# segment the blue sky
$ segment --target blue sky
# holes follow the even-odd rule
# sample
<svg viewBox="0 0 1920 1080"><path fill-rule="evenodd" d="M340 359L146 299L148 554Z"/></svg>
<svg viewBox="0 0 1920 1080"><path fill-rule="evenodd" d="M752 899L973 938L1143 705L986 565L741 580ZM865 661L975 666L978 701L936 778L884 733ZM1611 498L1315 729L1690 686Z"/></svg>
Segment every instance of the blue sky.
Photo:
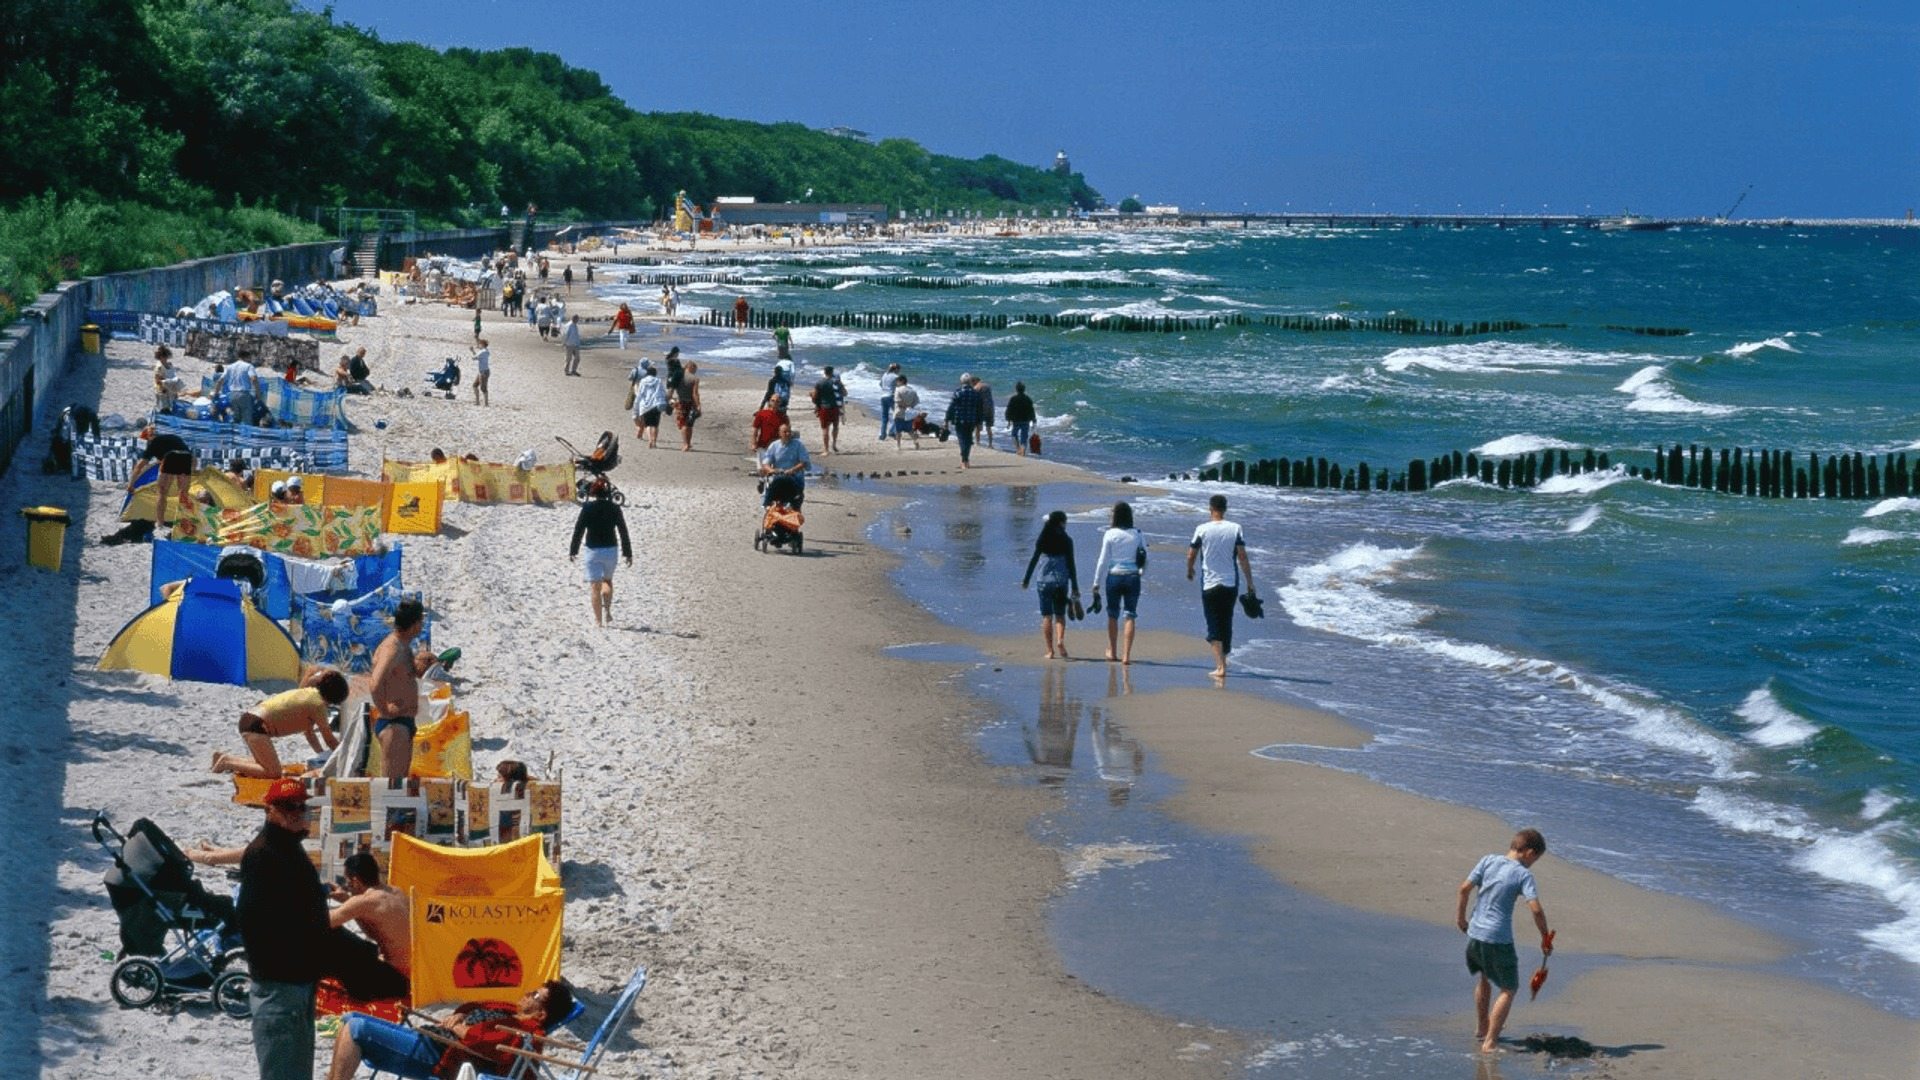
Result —
<svg viewBox="0 0 1920 1080"><path fill-rule="evenodd" d="M1739 216L1900 216L1920 204L1920 3L1751 4L1710 0L1466 3L1117 2L1065 5L1025 2L751 2L671 7L606 0L576 0L560 5L490 0L336 0L334 17L395 39L440 46L533 47L595 71L634 108L853 127L969 158L989 152L1042 165L1060 148L1103 194L1214 209L1549 210L1718 215L1751 183Z"/></svg>

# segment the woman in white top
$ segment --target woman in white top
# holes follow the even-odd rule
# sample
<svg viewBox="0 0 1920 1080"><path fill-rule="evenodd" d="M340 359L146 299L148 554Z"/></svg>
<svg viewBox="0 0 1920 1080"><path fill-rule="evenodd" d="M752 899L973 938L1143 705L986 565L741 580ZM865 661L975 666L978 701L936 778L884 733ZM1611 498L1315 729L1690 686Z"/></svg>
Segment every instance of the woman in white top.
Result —
<svg viewBox="0 0 1920 1080"><path fill-rule="evenodd" d="M649 449L655 448L662 412L667 408L668 400L665 386L651 365L644 362L632 372L635 388L632 412L636 428L636 437L646 437Z"/></svg>
<svg viewBox="0 0 1920 1080"><path fill-rule="evenodd" d="M472 358L475 371L472 387L476 404L490 404L489 384L490 372L490 349L487 339L476 339Z"/></svg>
<svg viewBox="0 0 1920 1080"><path fill-rule="evenodd" d="M1146 545L1140 533L1134 526L1131 505L1124 501L1114 504L1109 528L1104 532L1096 564L1094 604L1097 611L1102 601L1101 593L1104 587L1109 645L1104 659L1128 665L1136 629L1136 616L1143 572L1146 565ZM1119 630L1123 614L1125 622L1124 637Z"/></svg>
<svg viewBox="0 0 1920 1080"><path fill-rule="evenodd" d="M912 423L919 400L918 392L909 385L907 377L900 375L893 394L894 435L897 449L901 447L901 437L903 433L911 436L916 448L919 449L918 432Z"/></svg>

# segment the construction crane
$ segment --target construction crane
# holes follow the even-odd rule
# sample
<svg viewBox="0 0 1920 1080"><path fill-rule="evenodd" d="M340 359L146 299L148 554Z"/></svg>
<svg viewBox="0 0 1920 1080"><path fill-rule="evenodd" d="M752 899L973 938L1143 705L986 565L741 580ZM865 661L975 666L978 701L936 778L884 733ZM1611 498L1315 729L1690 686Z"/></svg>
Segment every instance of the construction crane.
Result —
<svg viewBox="0 0 1920 1080"><path fill-rule="evenodd" d="M1751 182L1741 193L1734 202L1721 216L1721 220L1727 220L1731 218L1733 214L1744 201L1753 188Z"/></svg>

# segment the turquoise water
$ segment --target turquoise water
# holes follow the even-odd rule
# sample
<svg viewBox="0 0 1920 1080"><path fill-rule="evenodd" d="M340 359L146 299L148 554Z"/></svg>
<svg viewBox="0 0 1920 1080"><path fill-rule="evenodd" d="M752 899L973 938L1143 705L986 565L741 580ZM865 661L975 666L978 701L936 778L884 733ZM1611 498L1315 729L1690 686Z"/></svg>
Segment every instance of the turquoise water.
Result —
<svg viewBox="0 0 1920 1080"><path fill-rule="evenodd" d="M1197 631L1199 614L1171 566L1211 490L1226 490L1247 529L1270 618L1240 627L1239 668L1281 677L1265 687L1342 711L1377 735L1365 752L1264 751L1324 763L1543 826L1560 854L1663 890L1706 899L1802 944L1787 966L1920 1016L1920 598L1920 501L1781 502L1677 490L1612 473L1517 492L1462 482L1417 495L1323 493L1176 482L1139 503L1144 529L1165 550L1145 589L1150 624ZM745 293L761 310L1163 314L1335 314L1558 324L1552 328L1464 339L1234 328L1161 335L1049 329L908 333L802 327L794 336L802 363L840 365L857 397L872 401L880 368L899 361L922 387L946 388L963 369L986 375L1002 403L1020 378L1037 400L1049 454L1111 475L1164 476L1225 457L1311 456L1394 467L1444 452L1590 447L1642 465L1662 442L1877 454L1920 447L1920 229L1725 228L1660 233L1430 229L1165 232L1093 237L957 240L743 258L704 252L690 268L735 263L749 282L684 290L683 309ZM1030 631L1027 605L1018 596L943 614L982 629ZM1025 519L989 533L981 557L1017 576L1030 532ZM904 274L967 277L962 289L916 290L881 284ZM750 366L771 360L771 343L753 335L718 350ZM840 289L811 289L750 280L803 272L844 278ZM1607 326L1687 328L1685 337L1647 337ZM1075 522L1082 546L1094 543L1099 514ZM602 290L649 301L658 289Z"/></svg>

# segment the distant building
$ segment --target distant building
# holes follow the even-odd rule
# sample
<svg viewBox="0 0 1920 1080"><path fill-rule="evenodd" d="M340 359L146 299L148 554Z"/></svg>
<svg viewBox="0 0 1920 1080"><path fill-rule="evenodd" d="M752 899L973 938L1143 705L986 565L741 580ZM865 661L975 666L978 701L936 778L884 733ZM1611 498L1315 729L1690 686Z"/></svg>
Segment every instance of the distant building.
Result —
<svg viewBox="0 0 1920 1080"><path fill-rule="evenodd" d="M1069 176L1072 172L1071 164L1065 151L1060 149L1056 154L1052 167L1052 173L1061 176Z"/></svg>
<svg viewBox="0 0 1920 1080"><path fill-rule="evenodd" d="M882 225L888 220L888 207L884 204L779 203L730 203L723 199L714 208L722 226L737 225L808 225L825 224Z"/></svg>
<svg viewBox="0 0 1920 1080"><path fill-rule="evenodd" d="M1171 204L1148 204L1143 207L1143 213L1157 215L1176 216L1180 214L1180 206Z"/></svg>
<svg viewBox="0 0 1920 1080"><path fill-rule="evenodd" d="M869 143L873 143L873 138L869 133L843 125L838 125L821 129L824 133L835 136Z"/></svg>
<svg viewBox="0 0 1920 1080"><path fill-rule="evenodd" d="M750 205L757 202L754 196L720 196L715 199L715 205Z"/></svg>

